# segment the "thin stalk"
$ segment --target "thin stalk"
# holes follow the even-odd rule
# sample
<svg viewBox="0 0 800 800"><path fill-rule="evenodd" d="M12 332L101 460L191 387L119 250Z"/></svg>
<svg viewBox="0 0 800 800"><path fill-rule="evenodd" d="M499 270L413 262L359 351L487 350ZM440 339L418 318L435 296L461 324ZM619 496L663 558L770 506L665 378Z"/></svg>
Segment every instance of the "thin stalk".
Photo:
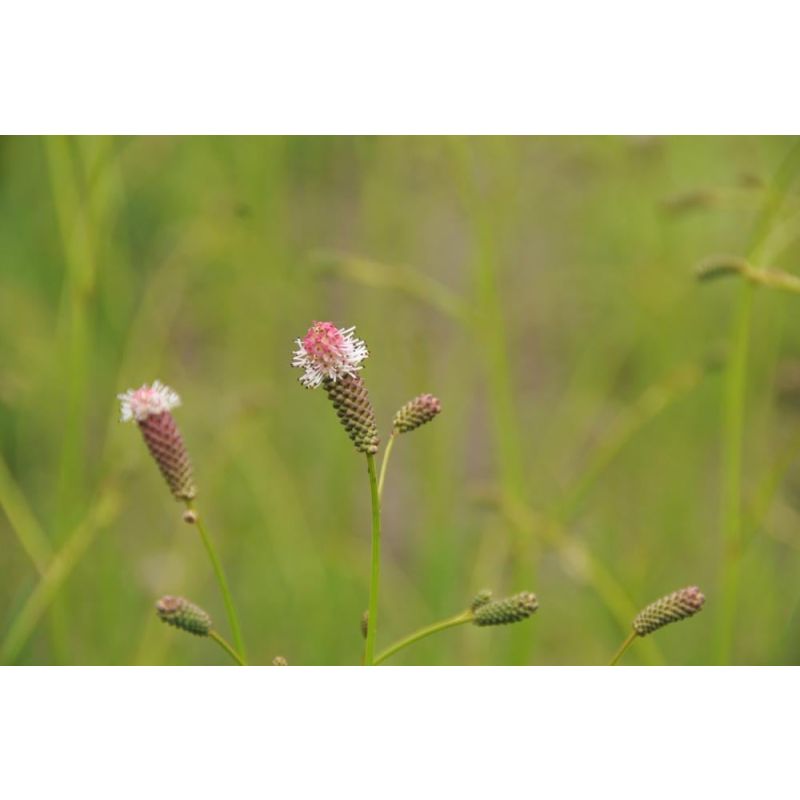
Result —
<svg viewBox="0 0 800 800"><path fill-rule="evenodd" d="M734 332L734 343L725 391L725 411L723 437L723 469L722 504L724 543L720 606L720 620L717 637L717 659L719 664L726 664L729 660L733 642L733 627L739 583L742 544L742 459L744 420L744 409L753 297L753 285L745 282L740 290L740 298Z"/></svg>
<svg viewBox="0 0 800 800"><path fill-rule="evenodd" d="M64 545L50 560L38 583L16 616L8 629L0 646L0 663L7 664L13 663L34 631L43 614L48 611L61 588L98 533L110 525L117 512L119 500L115 492L109 491L96 502L87 516L68 537Z"/></svg>
<svg viewBox="0 0 800 800"><path fill-rule="evenodd" d="M69 138L61 136L45 137L44 144L53 200L63 251L65 272L57 324L60 347L56 363L59 376L59 385L67 387L64 392L61 447L57 473L53 519L54 540L60 547L70 531L78 522L85 495L86 460L82 451L85 427L84 413L88 388L88 361L91 337L90 322L87 305L95 280L96 268L91 231L77 173L81 166L74 160ZM54 598L49 611L51 643L56 660L61 663L69 662L70 641L66 627L66 597Z"/></svg>
<svg viewBox="0 0 800 800"><path fill-rule="evenodd" d="M381 663L400 650L426 637L443 630L470 622L473 618L473 613L468 610L450 618L438 622L418 630L401 640L395 643L380 653L375 659L373 663L376 665Z"/></svg>
<svg viewBox="0 0 800 800"><path fill-rule="evenodd" d="M722 507L721 516L724 547L721 569L720 623L717 627L717 663L729 664L733 647L733 632L741 571L742 535L742 505L744 414L754 286L753 280L747 280L741 288L739 306L734 325L734 347L729 367L724 400L725 406L723 436L722 481ZM800 141L796 141L779 169L756 223L746 263L762 265L770 231L800 166Z"/></svg>
<svg viewBox="0 0 800 800"><path fill-rule="evenodd" d="M624 411L612 423L592 454L586 468L570 488L563 501L555 506L554 515L564 523L570 522L581 506L587 494L628 443L649 423L696 387L707 374L707 370L695 364L688 364L672 372L665 378L651 385Z"/></svg>
<svg viewBox="0 0 800 800"><path fill-rule="evenodd" d="M623 587L610 570L585 547L582 542L569 533L565 525L556 519L539 518L527 504L514 502L511 497L501 497L499 501L501 514L512 526L519 527L525 535L531 538L538 536L555 549L570 574L589 585L595 592L623 629L627 629L638 610ZM654 639L648 638L642 643L643 655L648 664L664 664L664 658Z"/></svg>
<svg viewBox="0 0 800 800"><path fill-rule="evenodd" d="M370 484L372 515L372 526L371 569L367 635L364 654L364 664L368 666L373 665L378 615L378 598L380 575L380 548L381 522L380 501L374 456L367 453L367 464Z"/></svg>
<svg viewBox="0 0 800 800"><path fill-rule="evenodd" d="M235 662L242 666L246 666L246 663L236 650L215 630L210 630L208 636L225 650Z"/></svg>
<svg viewBox="0 0 800 800"><path fill-rule="evenodd" d="M53 555L53 549L48 538L29 505L20 487L14 479L4 459L0 453L0 507L4 512L22 547L33 563L40 576L45 572Z"/></svg>
<svg viewBox="0 0 800 800"><path fill-rule="evenodd" d="M378 495L382 500L383 488L390 456L395 441L398 435L398 431L393 429L385 448L380 470L380 473L378 483Z"/></svg>
<svg viewBox="0 0 800 800"><path fill-rule="evenodd" d="M476 172L475 154L469 141L455 136L447 140L460 195L473 238L470 270L473 282L471 327L475 334L477 349L483 360L491 419L497 470L504 490L517 500L525 499L526 484L520 419L517 412L516 391L507 326L507 316L503 301L501 251L499 244L504 234L502 208L498 200L510 191L513 180L511 166L503 161L503 153L492 149L492 143L489 139L483 146L489 148L492 164L493 185L487 190L480 185ZM535 582L538 563L536 542L525 538L518 533L510 540L512 577L517 586ZM534 644L532 637L511 636L509 642L511 663L523 664L529 661Z"/></svg>
<svg viewBox="0 0 800 800"><path fill-rule="evenodd" d="M631 631L631 632L622 644L610 662L609 666L617 665L623 655L637 637L636 631Z"/></svg>
<svg viewBox="0 0 800 800"><path fill-rule="evenodd" d="M236 648L244 656L245 652L238 618L226 578L219 558L203 523L202 518L197 512L193 505L192 501L187 501L187 508L197 514L195 523L213 568L223 599L229 623Z"/></svg>

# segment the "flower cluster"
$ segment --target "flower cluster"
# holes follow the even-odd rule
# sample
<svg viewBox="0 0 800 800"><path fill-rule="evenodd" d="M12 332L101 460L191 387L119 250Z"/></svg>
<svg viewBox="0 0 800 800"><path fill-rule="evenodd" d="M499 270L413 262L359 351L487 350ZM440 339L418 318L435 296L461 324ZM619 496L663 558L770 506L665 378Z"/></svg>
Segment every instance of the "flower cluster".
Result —
<svg viewBox="0 0 800 800"><path fill-rule="evenodd" d="M212 628L212 621L207 612L184 598L172 596L164 596L156 604L157 614L161 620L177 628L199 636L208 636Z"/></svg>
<svg viewBox="0 0 800 800"><path fill-rule="evenodd" d="M516 623L530 617L538 608L538 601L536 595L530 592L522 592L518 594L501 600L484 602L485 595L481 594L475 599L479 601L476 608L474 600L472 605L473 623L478 626L492 626Z"/></svg>
<svg viewBox="0 0 800 800"><path fill-rule="evenodd" d="M362 368L361 364L369 355L368 349L363 341L354 337L355 327L339 329L332 322L321 322L315 321L303 338L296 340L297 347L292 360L292 366L302 368L304 372L299 379L300 383L309 388L318 388L325 379L335 382L347 376L354 376Z"/></svg>
<svg viewBox="0 0 800 800"><path fill-rule="evenodd" d="M393 423L393 428L400 433L409 432L432 420L441 410L441 403L433 394L422 394L405 404L395 415Z"/></svg>
<svg viewBox="0 0 800 800"><path fill-rule="evenodd" d="M178 427L171 413L172 409L180 405L180 397L172 389L157 380L151 385L146 384L118 395L121 405L121 420L136 422L151 453L175 498L186 501L195 497L196 493L191 463Z"/></svg>
<svg viewBox="0 0 800 800"><path fill-rule="evenodd" d="M697 586L691 586L676 591L652 603L642 610L633 621L633 628L637 635L642 637L670 623L682 620L692 616L701 610L706 598Z"/></svg>

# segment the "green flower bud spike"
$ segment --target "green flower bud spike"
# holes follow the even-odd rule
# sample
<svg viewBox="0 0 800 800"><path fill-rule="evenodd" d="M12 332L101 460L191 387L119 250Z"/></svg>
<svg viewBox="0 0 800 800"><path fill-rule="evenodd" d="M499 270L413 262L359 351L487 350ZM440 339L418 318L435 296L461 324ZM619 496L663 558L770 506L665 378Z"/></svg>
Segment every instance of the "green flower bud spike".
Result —
<svg viewBox="0 0 800 800"><path fill-rule="evenodd" d="M164 596L157 602L156 607L159 618L168 624L192 634L200 636L208 636L212 629L212 621L207 612L184 598L172 596Z"/></svg>
<svg viewBox="0 0 800 800"><path fill-rule="evenodd" d="M393 429L400 433L406 433L412 431L433 419L441 410L441 402L431 394L422 394L407 403L396 413L393 423Z"/></svg>
<svg viewBox="0 0 800 800"><path fill-rule="evenodd" d="M484 589L477 593L472 602L470 608L473 613L479 608L489 603L492 597L492 591L488 589Z"/></svg>
<svg viewBox="0 0 800 800"><path fill-rule="evenodd" d="M492 591L482 590L474 598L468 609L454 616L420 629L389 647L377 656L374 663L379 664L400 650L426 637L449 628L469 623L482 627L515 623L530 617L538 608L537 596L530 592L523 592L513 596L495 601L491 601Z"/></svg>
<svg viewBox="0 0 800 800"><path fill-rule="evenodd" d="M194 635L210 638L222 647L234 661L241 665L245 664L244 660L234 648L218 633L214 630L212 620L209 614L197 605L182 597L168 595L159 599L156 604L156 610L160 619L170 625Z"/></svg>
<svg viewBox="0 0 800 800"><path fill-rule="evenodd" d="M358 452L374 456L378 451L379 441L374 411L370 401L366 387L360 376L353 375L343 377L335 381L325 378L323 385L343 426Z"/></svg>
<svg viewBox="0 0 800 800"><path fill-rule="evenodd" d="M695 585L674 592L654 602L641 611L633 621L633 628L637 635L643 637L668 624L688 618L699 612L703 607L705 600L703 593Z"/></svg>
<svg viewBox="0 0 800 800"><path fill-rule="evenodd" d="M637 637L644 637L666 625L691 617L701 610L705 602L705 596L697 586L690 586L676 591L659 599L645 607L634 619L632 625L633 630L624 642L610 663L611 666L617 664L626 650Z"/></svg>
<svg viewBox="0 0 800 800"><path fill-rule="evenodd" d="M535 594L528 592L523 592L511 597L500 600L487 602L473 610L473 624L480 626L491 626L511 624L524 620L534 614L538 608L538 601Z"/></svg>

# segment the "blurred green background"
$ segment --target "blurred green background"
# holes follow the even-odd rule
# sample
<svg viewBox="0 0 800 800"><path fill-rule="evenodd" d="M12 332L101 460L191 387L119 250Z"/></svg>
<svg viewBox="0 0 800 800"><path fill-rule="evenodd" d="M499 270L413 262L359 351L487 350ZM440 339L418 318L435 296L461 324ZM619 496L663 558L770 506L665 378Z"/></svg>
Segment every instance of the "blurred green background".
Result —
<svg viewBox="0 0 800 800"><path fill-rule="evenodd" d="M116 393L159 378L180 392L184 404L175 414L194 462L199 504L229 574L251 660L265 664L281 653L293 664L357 664L363 647L358 623L368 601L369 497L365 464L340 428L323 392L303 390L289 364L295 341L315 318L355 326L372 351L364 374L385 438L396 407L420 392L436 393L445 409L433 423L397 441L385 490L383 579L378 647L466 606L477 589L536 591L541 607L534 619L505 629L456 628L420 643L392 658L394 664L591 664L608 662L637 608L674 589L696 582L708 596L701 615L634 644L624 663L796 663L800 655L800 322L800 296L763 288L753 291L746 379L739 537L732 559L740 570L729 650L719 648L723 560L726 382L744 288L739 276L699 283L692 269L709 254L748 255L760 235L762 266L797 270L800 197L785 164L795 142L782 138L119 138L8 138L0 140L0 646L5 662L27 664L226 664L218 648L159 623L153 605L160 594L183 594L207 609L227 634L223 605L196 531L185 524L133 425L119 424Z"/></svg>

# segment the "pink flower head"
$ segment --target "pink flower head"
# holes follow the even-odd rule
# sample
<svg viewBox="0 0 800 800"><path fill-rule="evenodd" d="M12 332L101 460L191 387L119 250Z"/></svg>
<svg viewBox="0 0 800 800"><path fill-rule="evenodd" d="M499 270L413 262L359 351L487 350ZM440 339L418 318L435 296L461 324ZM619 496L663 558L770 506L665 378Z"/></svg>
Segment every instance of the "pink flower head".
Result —
<svg viewBox="0 0 800 800"><path fill-rule="evenodd" d="M137 389L130 389L124 393L117 396L121 403L121 422L134 420L141 422L152 416L168 411L180 405L181 401L177 393L156 379L151 386L145 384Z"/></svg>
<svg viewBox="0 0 800 800"><path fill-rule="evenodd" d="M365 343L353 335L355 327L338 329L332 322L319 322L315 321L303 339L296 339L297 349L293 355L292 366L301 368L305 371L299 379L302 384L308 388L316 388L326 379L334 382L346 376L354 376L362 368L361 362L368 357L369 353Z"/></svg>
<svg viewBox="0 0 800 800"><path fill-rule="evenodd" d="M155 380L151 386L145 385L118 395L121 405L121 421L135 420L150 452L167 482L174 497L180 500L191 500L196 494L192 473L191 463L178 427L170 411L181 403L175 391Z"/></svg>

